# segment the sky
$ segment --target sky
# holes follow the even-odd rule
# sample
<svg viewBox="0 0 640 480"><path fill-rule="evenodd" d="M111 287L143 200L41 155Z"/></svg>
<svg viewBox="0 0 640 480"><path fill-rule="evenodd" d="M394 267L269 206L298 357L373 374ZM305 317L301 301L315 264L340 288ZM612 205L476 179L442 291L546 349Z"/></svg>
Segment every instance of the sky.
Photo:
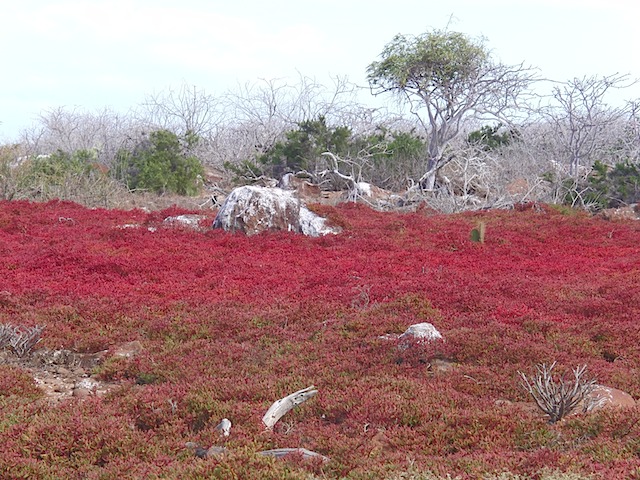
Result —
<svg viewBox="0 0 640 480"><path fill-rule="evenodd" d="M313 0L4 0L0 13L0 143L16 139L20 131L34 124L43 112L60 107L98 112L106 108L125 113L144 101L146 96L190 84L215 96L261 79L296 79L302 74L329 86L331 77L342 76L359 85L366 86L366 67L378 58L384 47L397 33L416 35L436 29L458 31L475 38L482 37L496 60L509 64L523 63L539 69L539 76L559 81L595 75L629 74L631 78L640 78L640 1L634 0ZM622 104L624 100L640 98L640 83L615 94L609 101L612 105Z"/></svg>

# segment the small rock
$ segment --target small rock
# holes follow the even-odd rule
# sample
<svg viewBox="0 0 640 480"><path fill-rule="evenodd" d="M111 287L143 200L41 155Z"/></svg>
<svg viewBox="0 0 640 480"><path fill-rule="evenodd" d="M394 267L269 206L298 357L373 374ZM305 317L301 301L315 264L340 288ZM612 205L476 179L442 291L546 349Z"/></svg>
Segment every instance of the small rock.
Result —
<svg viewBox="0 0 640 480"><path fill-rule="evenodd" d="M230 435L230 431L231 427L232 426L231 421L226 418L223 418L221 422L215 427L215 429L219 434L221 436L227 437Z"/></svg>
<svg viewBox="0 0 640 480"><path fill-rule="evenodd" d="M169 226L180 226L193 229L200 230L200 222L207 218L203 215L191 214L184 214L186 215L171 216L164 219L163 224Z"/></svg>
<svg viewBox="0 0 640 480"><path fill-rule="evenodd" d="M131 358L136 356L143 351L143 347L140 341L136 341L128 342L123 344L116 348L114 352L114 356L118 357Z"/></svg>
<svg viewBox="0 0 640 480"><path fill-rule="evenodd" d="M408 348L410 344L417 342L429 342L439 340L444 341L443 337L439 331L431 324L426 322L412 325L402 334L398 337L400 348L404 349Z"/></svg>
<svg viewBox="0 0 640 480"><path fill-rule="evenodd" d="M57 367L56 369L56 373L60 375L67 376L71 375L71 373L67 368L63 367Z"/></svg>
<svg viewBox="0 0 640 480"><path fill-rule="evenodd" d="M591 393L585 398L583 410L589 412L606 408L625 407L632 407L636 405L636 403L632 396L625 392L614 388L601 385L597 385Z"/></svg>

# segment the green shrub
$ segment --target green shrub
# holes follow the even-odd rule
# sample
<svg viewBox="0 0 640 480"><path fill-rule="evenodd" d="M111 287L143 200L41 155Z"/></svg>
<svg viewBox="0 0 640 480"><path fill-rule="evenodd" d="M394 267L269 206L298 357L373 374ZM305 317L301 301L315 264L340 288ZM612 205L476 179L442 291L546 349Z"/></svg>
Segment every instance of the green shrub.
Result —
<svg viewBox="0 0 640 480"><path fill-rule="evenodd" d="M182 138L167 130L159 130L153 132L138 142L132 150L123 149L117 154L116 171L116 177L125 182L130 190L149 190L159 194L168 193L176 193L180 195L195 195L199 190L199 182L204 170L198 158L188 153L190 149L197 143L197 138L189 134Z"/></svg>
<svg viewBox="0 0 640 480"><path fill-rule="evenodd" d="M616 207L626 204L637 203L640 199L640 169L639 165L627 161L618 163L611 167L597 160L593 166L593 170L588 179L593 198L603 207Z"/></svg>
<svg viewBox="0 0 640 480"><path fill-rule="evenodd" d="M565 193L563 199L564 205L581 206L593 210L600 210L606 208L614 208L640 202L640 166L627 160L611 166L599 161L593 164L591 172L585 180L565 179L562 183L562 187Z"/></svg>
<svg viewBox="0 0 640 480"><path fill-rule="evenodd" d="M497 150L502 147L511 144L513 140L518 138L518 133L514 130L503 130L502 133L498 133L502 130L503 125L499 122L496 126L486 125L477 130L471 132L467 138L467 144L475 145L486 151L490 151Z"/></svg>

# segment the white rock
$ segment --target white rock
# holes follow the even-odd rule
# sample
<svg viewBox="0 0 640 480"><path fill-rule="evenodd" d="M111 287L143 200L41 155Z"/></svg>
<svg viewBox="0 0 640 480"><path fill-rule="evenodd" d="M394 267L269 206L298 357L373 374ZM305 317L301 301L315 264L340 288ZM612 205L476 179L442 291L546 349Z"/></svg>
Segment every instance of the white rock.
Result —
<svg viewBox="0 0 640 480"><path fill-rule="evenodd" d="M322 236L330 234L335 234L339 233L340 229L333 227L326 226L326 219L305 208L303 205L300 209L300 219L299 219L301 231L303 234L314 237Z"/></svg>
<svg viewBox="0 0 640 480"><path fill-rule="evenodd" d="M359 182L355 184L357 191L358 194L362 196L371 197L372 195L372 191L371 184L370 184L366 182Z"/></svg>
<svg viewBox="0 0 640 480"><path fill-rule="evenodd" d="M163 222L166 225L178 225L190 228L198 229L200 221L204 220L206 217L202 215L193 214L184 215L172 216L165 218Z"/></svg>
<svg viewBox="0 0 640 480"><path fill-rule="evenodd" d="M399 340L406 342L412 340L421 340L426 341L443 340L443 336L441 334L432 324L424 322L412 325L399 337Z"/></svg>
<svg viewBox="0 0 640 480"><path fill-rule="evenodd" d="M326 226L324 219L310 211L289 191L278 188L251 186L244 186L233 190L222 205L213 223L213 228L222 228L229 231L241 231L248 235L260 233L264 231L287 231L301 233L311 236L319 236L338 232Z"/></svg>

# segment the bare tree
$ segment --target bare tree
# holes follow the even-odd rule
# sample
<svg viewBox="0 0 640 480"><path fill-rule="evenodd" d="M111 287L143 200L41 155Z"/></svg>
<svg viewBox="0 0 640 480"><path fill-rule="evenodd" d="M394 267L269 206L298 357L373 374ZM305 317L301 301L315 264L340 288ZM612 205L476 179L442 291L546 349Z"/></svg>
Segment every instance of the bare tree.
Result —
<svg viewBox="0 0 640 480"><path fill-rule="evenodd" d="M610 127L613 146L611 150L612 159L611 164L625 162L640 163L640 99L627 102L624 108L625 113L623 117Z"/></svg>
<svg viewBox="0 0 640 480"><path fill-rule="evenodd" d="M324 117L329 125L347 125L355 132L361 132L371 128L383 111L366 107L359 103L357 96L357 88L344 77L334 77L332 85L326 86L307 76L300 75L296 83L286 79L263 79L241 85L235 90L228 92L221 96L220 103L223 120L220 127L211 132L208 138L210 149L210 164L218 166L228 163L237 165L267 152L279 141L284 139L286 132L297 128L300 123Z"/></svg>
<svg viewBox="0 0 640 480"><path fill-rule="evenodd" d="M219 125L222 114L219 103L219 99L209 94L203 89L185 83L176 90L172 89L147 96L137 115L140 123L148 125L152 128L169 130L179 135L193 134L202 137L209 135Z"/></svg>
<svg viewBox="0 0 640 480"><path fill-rule="evenodd" d="M568 165L569 175L576 179L591 167L597 155L603 151L608 141L607 130L625 115L625 108L610 108L605 101L605 96L610 89L626 88L634 83L629 81L629 76L616 74L602 77L597 76L578 78L554 86L549 105L539 110L543 117L550 125L550 131L560 146L561 163Z"/></svg>
<svg viewBox="0 0 640 480"><path fill-rule="evenodd" d="M94 151L98 162L109 165L127 137L131 133L133 126L130 117L105 109L95 112L91 112L60 107L42 113L37 124L22 132L22 143L28 156L43 155L53 153L59 150L70 153L79 150Z"/></svg>

